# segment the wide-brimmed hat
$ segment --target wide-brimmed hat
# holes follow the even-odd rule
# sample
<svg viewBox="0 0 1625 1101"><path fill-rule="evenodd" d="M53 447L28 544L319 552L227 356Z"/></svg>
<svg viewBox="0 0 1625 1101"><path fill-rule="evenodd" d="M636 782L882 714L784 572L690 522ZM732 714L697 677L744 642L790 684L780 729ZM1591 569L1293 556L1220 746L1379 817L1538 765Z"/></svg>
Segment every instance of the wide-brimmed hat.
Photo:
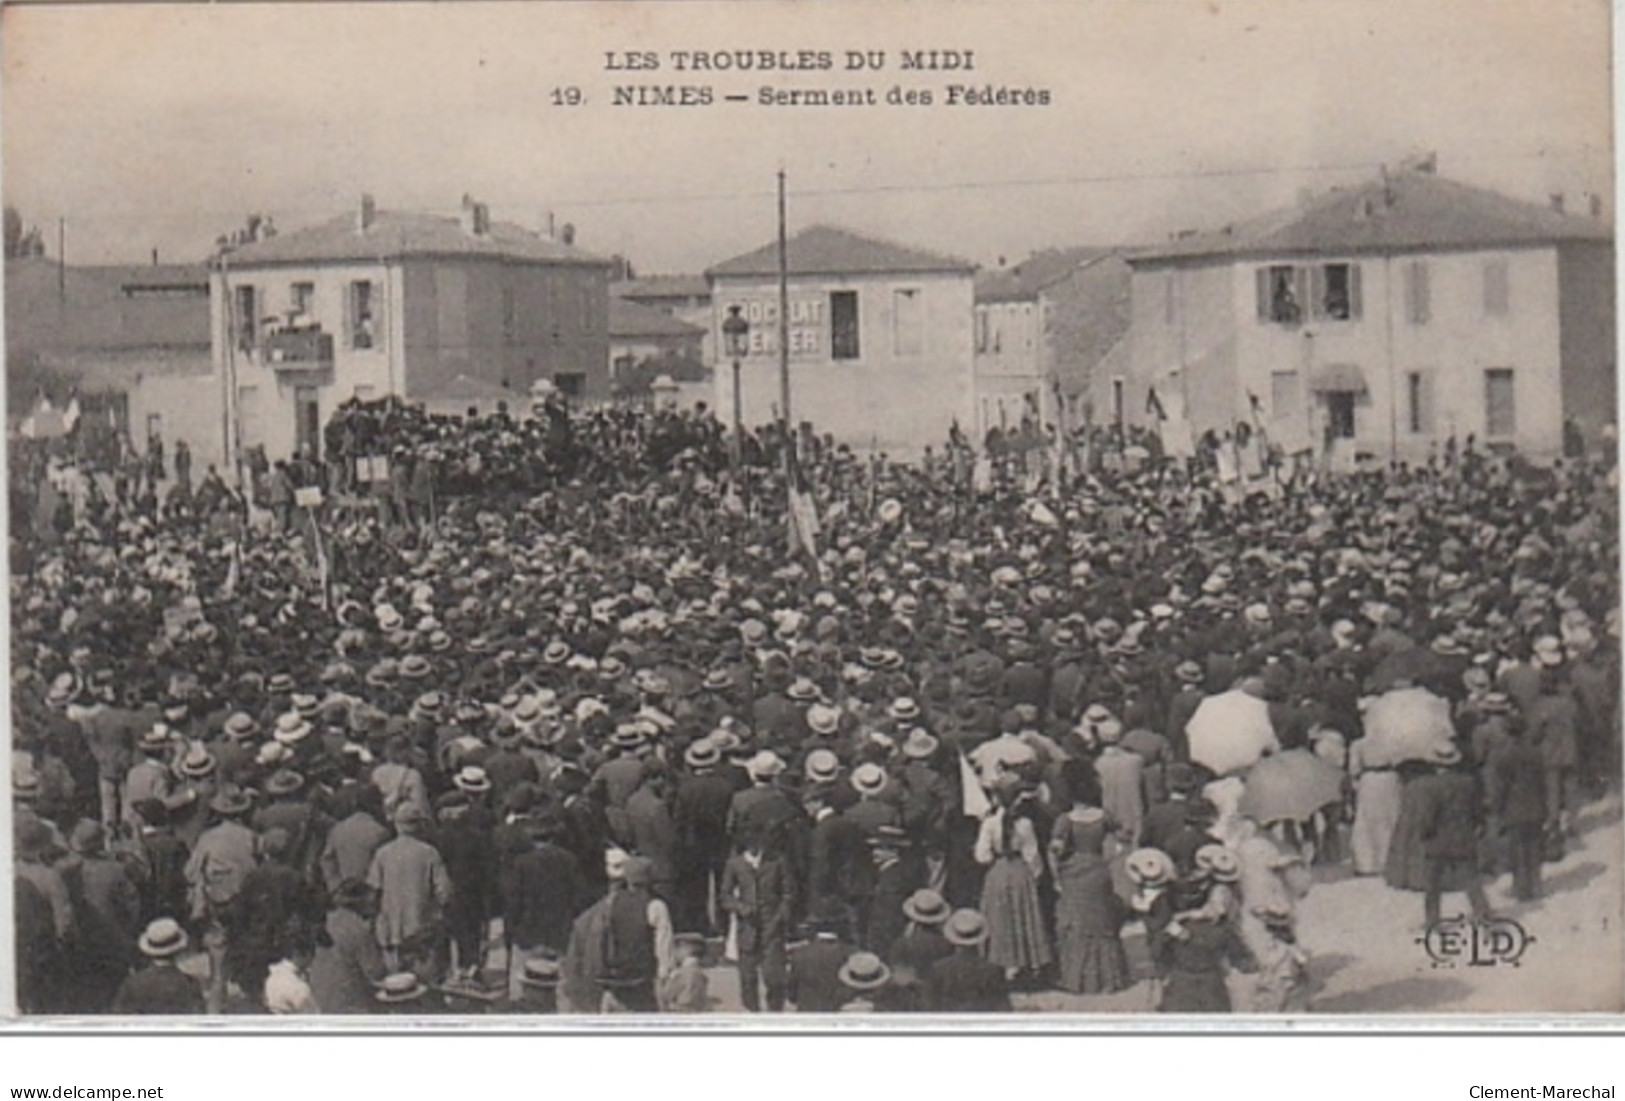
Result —
<svg viewBox="0 0 1625 1101"><path fill-rule="evenodd" d="M400 677L411 680L417 680L426 678L432 673L432 667L427 658L417 654L409 654L402 658L397 671Z"/></svg>
<svg viewBox="0 0 1625 1101"><path fill-rule="evenodd" d="M770 780L784 772L785 762L776 754L767 750L762 750L750 758L746 765L746 769L752 780Z"/></svg>
<svg viewBox="0 0 1625 1101"><path fill-rule="evenodd" d="M814 703L807 711L807 725L813 733L823 736L832 735L838 731L841 719L841 712L838 708L820 703Z"/></svg>
<svg viewBox="0 0 1625 1101"><path fill-rule="evenodd" d="M797 677L788 688L786 694L791 699L803 702L808 702L818 700L821 694L817 684L808 677Z"/></svg>
<svg viewBox="0 0 1625 1101"><path fill-rule="evenodd" d="M978 910L965 908L954 911L943 924L943 936L951 944L967 947L981 946L989 937L986 919Z"/></svg>
<svg viewBox="0 0 1625 1101"><path fill-rule="evenodd" d="M1478 706L1481 711L1492 714L1507 713L1512 710L1512 701L1506 693L1492 691L1483 696L1478 702Z"/></svg>
<svg viewBox="0 0 1625 1101"><path fill-rule="evenodd" d="M867 762L854 769L851 778L852 785L860 794L875 795L884 790L888 781L887 771L880 765L872 762Z"/></svg>
<svg viewBox="0 0 1625 1101"><path fill-rule="evenodd" d="M480 794L488 792L492 789L492 782L484 769L477 766L469 765L460 769L453 778L454 785L461 791L471 794Z"/></svg>
<svg viewBox="0 0 1625 1101"><path fill-rule="evenodd" d="M138 948L145 955L153 959L170 958L186 950L189 942L186 932L175 919L167 917L161 917L149 923L138 939Z"/></svg>
<svg viewBox="0 0 1625 1101"><path fill-rule="evenodd" d="M173 732L166 724L158 723L142 734L138 742L138 749L147 752L159 752L168 748L172 741Z"/></svg>
<svg viewBox="0 0 1625 1101"><path fill-rule="evenodd" d="M856 952L849 957L839 970L838 976L843 985L855 990L873 990L884 986L891 979L891 969L879 956L869 952Z"/></svg>
<svg viewBox="0 0 1625 1101"><path fill-rule="evenodd" d="M306 694L294 694L291 699L291 703L295 711L302 716L308 718L317 714L320 709L320 701L317 696Z"/></svg>
<svg viewBox="0 0 1625 1101"><path fill-rule="evenodd" d="M1178 664L1174 670L1176 678L1183 684L1194 684L1202 682L1205 678L1204 669L1196 662L1189 659Z"/></svg>
<svg viewBox="0 0 1625 1101"><path fill-rule="evenodd" d="M634 750L642 747L647 742L647 734L640 725L628 723L617 727L610 737L611 743L619 748L627 750Z"/></svg>
<svg viewBox="0 0 1625 1101"><path fill-rule="evenodd" d="M717 668L707 672L702 682L702 688L707 691L718 692L729 690L733 685L732 675L725 669Z"/></svg>
<svg viewBox="0 0 1625 1101"><path fill-rule="evenodd" d="M706 768L713 767L721 762L721 752L711 740L702 738L689 746L684 754L684 761L690 768Z"/></svg>
<svg viewBox="0 0 1625 1101"><path fill-rule="evenodd" d="M266 689L270 694L290 694L294 691L296 684L292 676L284 671L271 676L267 682Z"/></svg>
<svg viewBox="0 0 1625 1101"><path fill-rule="evenodd" d="M290 769L282 769L275 772L266 780L264 789L267 794L273 796L287 795L301 790L304 785L304 777L297 771Z"/></svg>
<svg viewBox="0 0 1625 1101"><path fill-rule="evenodd" d="M916 891L905 900L902 907L904 913L910 920L923 925L941 925L951 917L952 909L940 893L927 887Z"/></svg>
<svg viewBox="0 0 1625 1101"><path fill-rule="evenodd" d="M276 742L290 746L300 743L311 733L312 728L305 718L296 712L287 712L277 717L273 737Z"/></svg>
<svg viewBox="0 0 1625 1101"><path fill-rule="evenodd" d="M415 1000L427 994L429 989L414 972L398 972L386 976L380 984L375 996L379 1002L387 1004L401 1003Z"/></svg>
<svg viewBox="0 0 1625 1101"><path fill-rule="evenodd" d="M1197 869L1205 873L1214 880L1221 883L1234 883L1240 878L1240 866L1236 855L1222 845L1211 844L1202 846L1195 852L1194 863Z"/></svg>
<svg viewBox="0 0 1625 1101"><path fill-rule="evenodd" d="M1142 848L1131 853L1126 860L1125 869L1127 875L1138 887L1147 888L1167 885L1174 880L1175 869L1172 859L1163 850L1152 848Z"/></svg>
<svg viewBox="0 0 1625 1101"><path fill-rule="evenodd" d="M211 775L217 767L217 763L212 755L201 745L192 745L178 764L178 770L184 776L191 779L200 779Z"/></svg>
<svg viewBox="0 0 1625 1101"><path fill-rule="evenodd" d="M893 718L906 721L910 721L920 717L921 711L917 702L913 698L904 696L894 699L888 708L888 714Z"/></svg>
<svg viewBox="0 0 1625 1101"><path fill-rule="evenodd" d="M910 730L901 747L904 756L913 760L926 760L934 756L940 747L940 740L921 727L915 727Z"/></svg>
<svg viewBox="0 0 1625 1101"><path fill-rule="evenodd" d="M817 783L830 783L838 777L840 769L840 760L832 750L820 748L809 753L804 763L804 770L808 780Z"/></svg>
<svg viewBox="0 0 1625 1101"><path fill-rule="evenodd" d="M223 789L210 799L209 806L212 811L223 816L234 816L247 812L253 806L253 801L247 793L235 787L229 787Z"/></svg>

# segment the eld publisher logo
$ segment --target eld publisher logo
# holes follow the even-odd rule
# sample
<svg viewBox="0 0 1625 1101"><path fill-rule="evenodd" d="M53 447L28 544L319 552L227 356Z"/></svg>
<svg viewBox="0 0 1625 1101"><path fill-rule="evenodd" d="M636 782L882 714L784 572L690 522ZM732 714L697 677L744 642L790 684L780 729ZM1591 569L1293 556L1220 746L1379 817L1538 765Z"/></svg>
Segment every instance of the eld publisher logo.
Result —
<svg viewBox="0 0 1625 1101"><path fill-rule="evenodd" d="M1488 967L1503 965L1518 966L1525 950L1537 939L1526 932L1517 921L1507 918L1473 919L1463 916L1442 919L1431 924L1424 935L1419 939L1435 968L1453 968L1459 966Z"/></svg>

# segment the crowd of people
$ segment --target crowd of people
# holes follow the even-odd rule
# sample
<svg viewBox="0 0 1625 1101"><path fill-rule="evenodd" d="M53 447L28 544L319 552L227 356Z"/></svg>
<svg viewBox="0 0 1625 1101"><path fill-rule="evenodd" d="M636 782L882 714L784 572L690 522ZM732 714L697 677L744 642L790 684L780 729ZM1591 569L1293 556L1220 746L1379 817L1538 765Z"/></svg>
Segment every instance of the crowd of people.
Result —
<svg viewBox="0 0 1625 1101"><path fill-rule="evenodd" d="M708 415L666 411L439 418L393 402L345 407L326 431L331 467L284 475L330 489L319 523L303 526L231 494L156 511L113 502L12 529L13 786L20 1005L33 1013L700 1012L715 1004L715 967L734 966L745 1010L1001 1012L1032 990L1104 995L1142 984L1164 1012L1303 1011L1312 991L1298 907L1323 865L1344 865L1419 895L1419 923L1456 890L1484 915L1486 877L1511 873L1518 898L1538 898L1542 863L1561 857L1581 809L1619 774L1617 489L1611 463L1572 457L1545 466L1453 447L1445 460L1337 476L1307 472L1240 491L1206 460L982 473L961 437L915 463L880 460L807 436L788 474L783 437L767 429L738 444ZM1444 714L1445 728L1400 754L1366 727L1383 708ZM1254 751L1236 759L1201 713L1250 703L1266 727ZM1273 759L1329 786L1304 799L1266 800L1256 771ZM788 477L812 507L787 538ZM338 511L333 503L365 492L400 507Z"/></svg>

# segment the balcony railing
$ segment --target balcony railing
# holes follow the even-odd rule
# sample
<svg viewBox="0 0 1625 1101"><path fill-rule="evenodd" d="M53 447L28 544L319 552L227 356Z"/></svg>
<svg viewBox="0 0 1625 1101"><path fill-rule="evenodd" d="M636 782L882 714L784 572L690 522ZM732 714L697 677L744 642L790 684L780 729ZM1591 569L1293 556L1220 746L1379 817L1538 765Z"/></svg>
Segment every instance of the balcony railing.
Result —
<svg viewBox="0 0 1625 1101"><path fill-rule="evenodd" d="M311 372L331 370L334 360L334 344L332 335L324 332L318 327L287 329L267 334L264 340L264 362L277 371L304 371Z"/></svg>

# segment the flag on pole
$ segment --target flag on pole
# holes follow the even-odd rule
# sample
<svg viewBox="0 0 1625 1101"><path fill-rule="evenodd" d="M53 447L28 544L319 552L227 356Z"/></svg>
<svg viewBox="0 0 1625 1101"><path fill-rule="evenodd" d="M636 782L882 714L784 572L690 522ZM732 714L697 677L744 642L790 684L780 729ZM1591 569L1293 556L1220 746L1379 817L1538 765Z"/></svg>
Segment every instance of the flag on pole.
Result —
<svg viewBox="0 0 1625 1101"><path fill-rule="evenodd" d="M799 549L803 549L814 562L818 562L817 539L819 528L815 503L802 475L792 438L786 441L788 478L788 522L789 550L792 555Z"/></svg>

